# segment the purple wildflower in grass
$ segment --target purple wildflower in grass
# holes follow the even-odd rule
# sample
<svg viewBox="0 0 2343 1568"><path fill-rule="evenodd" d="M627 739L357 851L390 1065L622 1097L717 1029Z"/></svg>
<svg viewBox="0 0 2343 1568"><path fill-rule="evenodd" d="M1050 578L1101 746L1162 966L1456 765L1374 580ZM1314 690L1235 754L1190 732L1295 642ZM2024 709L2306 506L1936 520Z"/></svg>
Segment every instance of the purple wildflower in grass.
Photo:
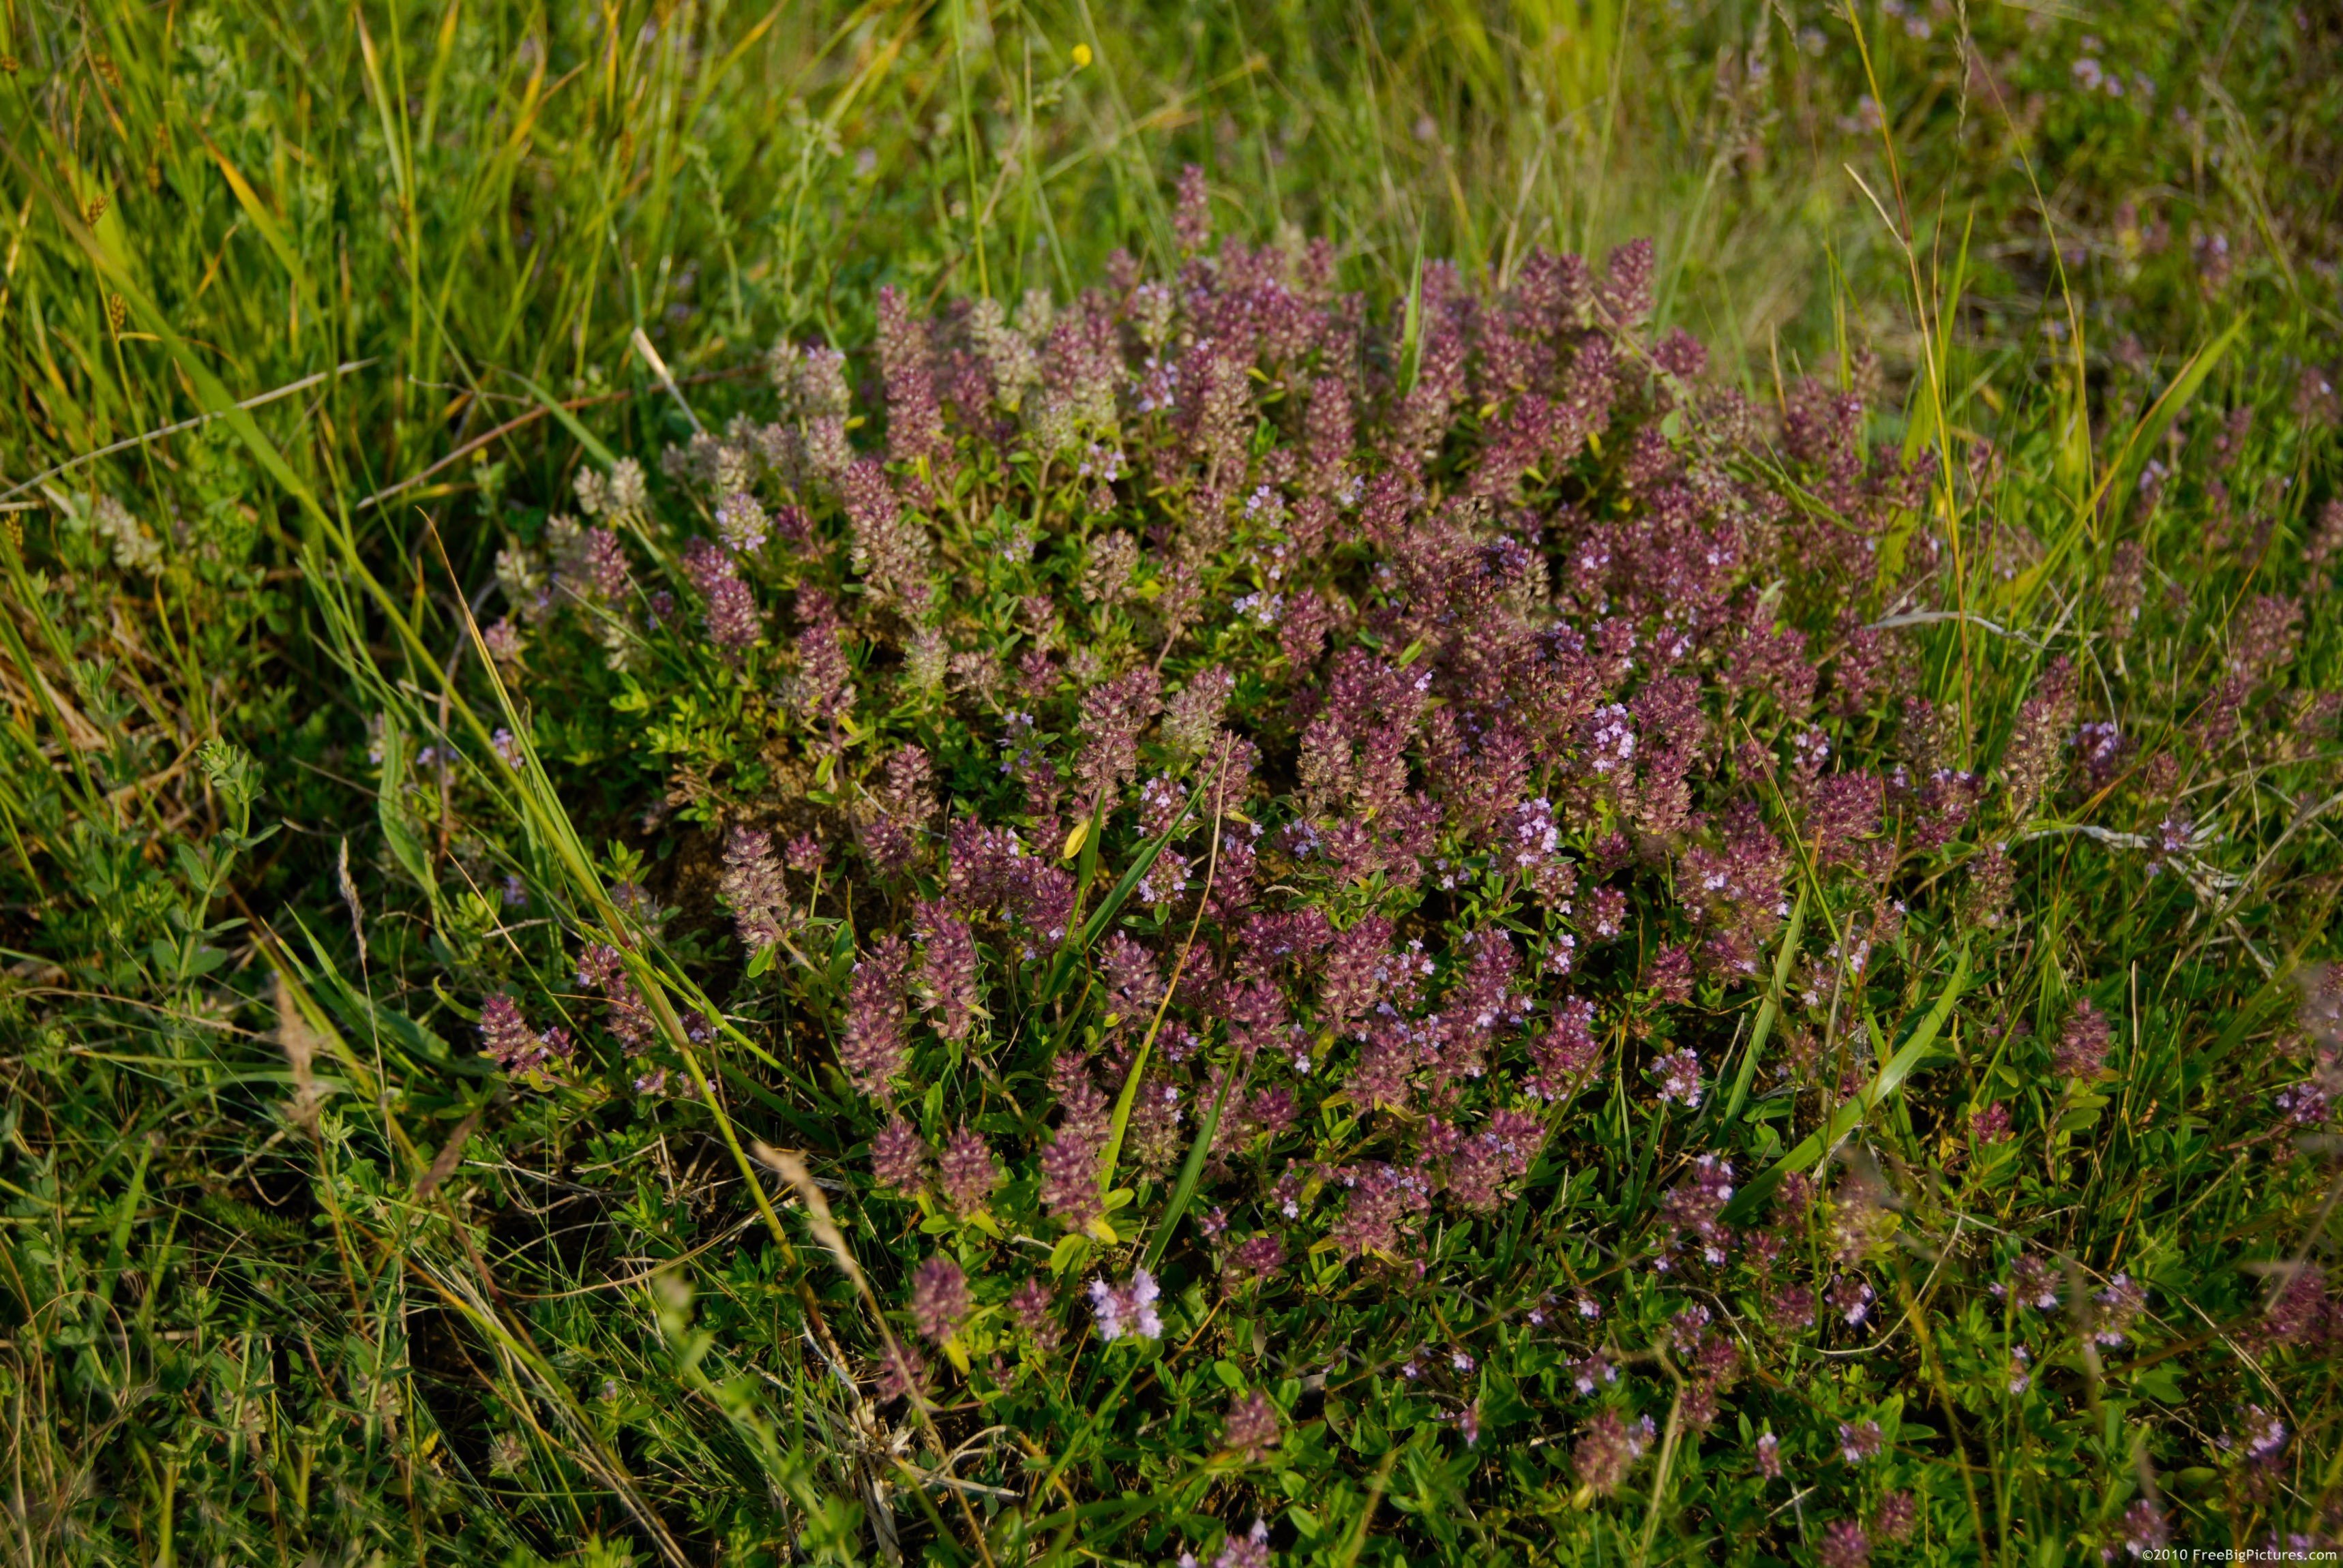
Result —
<svg viewBox="0 0 2343 1568"><path fill-rule="evenodd" d="M890 1340L880 1349L877 1382L877 1396L881 1404L906 1397L923 1403L928 1398L929 1374L926 1361L915 1345L900 1340Z"/></svg>
<svg viewBox="0 0 2343 1568"><path fill-rule="evenodd" d="M1909 1491L1900 1490L1888 1493L1881 1499L1875 1522L1875 1532L1881 1540L1899 1543L1908 1539L1916 1524L1918 1509L1916 1495Z"/></svg>
<svg viewBox="0 0 2343 1568"><path fill-rule="evenodd" d="M2049 665L2035 693L2021 704L2002 759L2002 769L2008 793L2011 818L2021 821L2029 817L2051 788L2063 763L2066 743L2074 728L2075 686L2072 664L2062 657Z"/></svg>
<svg viewBox="0 0 2343 1568"><path fill-rule="evenodd" d="M1241 1536L1233 1530L1229 1531L1224 1538L1222 1551L1214 1557L1212 1568L1268 1568L1270 1532L1265 1521L1256 1516L1248 1533ZM1178 1561L1179 1568L1202 1568L1192 1552L1183 1552Z"/></svg>
<svg viewBox="0 0 2343 1568"><path fill-rule="evenodd" d="M2131 1328L2145 1310L2147 1296L2145 1289L2131 1280L2127 1274L2118 1273L2111 1279L2107 1286L2092 1298L2090 1334L2094 1342L2102 1346L2112 1347L2126 1343Z"/></svg>
<svg viewBox="0 0 2343 1568"><path fill-rule="evenodd" d="M743 946L754 952L781 941L792 927L782 867L774 854L770 834L760 829L735 828L727 839L723 851L724 869L719 885L719 896L733 913L737 933Z"/></svg>
<svg viewBox="0 0 2343 1568"><path fill-rule="evenodd" d="M1616 1382L1619 1375L1618 1370L1599 1352L1591 1353L1574 1364L1571 1372L1573 1386L1581 1396L1592 1395L1598 1388Z"/></svg>
<svg viewBox="0 0 2343 1568"><path fill-rule="evenodd" d="M1831 1522L1825 1529L1822 1543L1816 1553L1816 1560L1821 1568L1867 1568L1871 1551L1870 1540L1855 1520L1846 1519Z"/></svg>
<svg viewBox="0 0 2343 1568"><path fill-rule="evenodd" d="M880 937L855 968L850 988L846 1021L838 1048L841 1063L856 1088L876 1098L883 1094L889 1082L908 1067L905 990L910 968L909 948L900 936L890 932Z"/></svg>
<svg viewBox="0 0 2343 1568"><path fill-rule="evenodd" d="M491 659L505 669L508 682L518 673L517 668L525 650L526 643L522 630L508 615L494 622L483 630L482 638Z"/></svg>
<svg viewBox="0 0 2343 1568"><path fill-rule="evenodd" d="M2326 1273L2319 1266L2307 1262L2299 1266L2270 1302L2264 1315L2263 1332L2274 1344L2308 1344L2343 1335L2343 1305L2329 1297Z"/></svg>
<svg viewBox="0 0 2343 1568"><path fill-rule="evenodd" d="M1695 1109L1700 1104L1703 1091L1700 1063L1696 1054L1687 1047L1661 1056L1654 1061L1649 1070L1660 1080L1659 1097L1662 1101L1675 1101L1689 1109Z"/></svg>
<svg viewBox="0 0 2343 1568"><path fill-rule="evenodd" d="M914 1274L910 1312L921 1334L940 1345L954 1336L971 1308L965 1273L956 1261L939 1253L921 1263Z"/></svg>
<svg viewBox="0 0 2343 1568"><path fill-rule="evenodd" d="M729 549L744 555L753 554L761 548L769 534L770 524L765 510L754 496L745 491L733 491L723 498L717 507L715 519L719 537Z"/></svg>
<svg viewBox="0 0 2343 1568"><path fill-rule="evenodd" d="M1110 1343L1128 1334L1149 1340L1161 1339L1163 1325L1154 1304L1160 1296L1160 1287L1151 1272L1141 1267L1123 1286L1114 1286L1103 1278L1093 1279L1088 1290L1100 1338Z"/></svg>
<svg viewBox="0 0 2343 1568"><path fill-rule="evenodd" d="M1653 956L1644 983L1659 1000L1674 1005L1683 1005L1691 1000L1693 986L1693 960L1688 949L1680 943L1661 947ZM1681 1054L1691 1055L1688 1049Z"/></svg>
<svg viewBox="0 0 2343 1568"><path fill-rule="evenodd" d="M924 1188L932 1153L926 1142L900 1114L893 1116L872 1138L871 1159L873 1174L880 1189L912 1197Z"/></svg>
<svg viewBox="0 0 2343 1568"><path fill-rule="evenodd" d="M1050 1289L1041 1279L1033 1278L1024 1282L1011 1294L1008 1303L1011 1316L1021 1329L1044 1355L1054 1351L1061 1342L1062 1332L1055 1315L1054 1303Z"/></svg>
<svg viewBox="0 0 2343 1568"><path fill-rule="evenodd" d="M878 341L886 398L890 456L901 462L915 463L924 459L940 464L950 450L943 427L926 323L915 317L898 291L890 286L880 288L878 298Z"/></svg>
<svg viewBox="0 0 2343 1568"><path fill-rule="evenodd" d="M1779 1479L1784 1475L1784 1466L1780 1452L1779 1438L1768 1430L1757 1438L1755 1450L1759 1473L1765 1480Z"/></svg>
<svg viewBox="0 0 2343 1568"><path fill-rule="evenodd" d="M956 1212L966 1218L982 1210L1002 1180L1002 1171L983 1137L964 1122L950 1136L938 1160L939 1187Z"/></svg>
<svg viewBox="0 0 2343 1568"><path fill-rule="evenodd" d="M501 992L490 996L483 1002L478 1028L484 1053L494 1059L504 1071L516 1077L542 1072L570 1055L571 1043L567 1031L558 1028L540 1034L530 1026L511 997Z"/></svg>
<svg viewBox="0 0 2343 1568"><path fill-rule="evenodd" d="M1283 1242L1276 1235L1264 1233L1241 1243L1232 1251L1222 1271L1224 1284L1232 1291L1242 1285L1264 1282L1272 1277L1283 1264L1285 1253Z"/></svg>
<svg viewBox="0 0 2343 1568"><path fill-rule="evenodd" d="M1482 1432L1480 1404L1477 1399L1466 1405L1457 1417L1459 1432L1468 1448L1476 1447Z"/></svg>
<svg viewBox="0 0 2343 1568"><path fill-rule="evenodd" d="M1068 1053L1054 1061L1051 1079L1063 1111L1061 1124L1041 1161L1041 1202L1069 1230L1080 1230L1104 1215L1103 1201L1099 1190L1098 1168L1109 1126L1109 1103L1096 1083L1088 1060Z"/></svg>
<svg viewBox="0 0 2343 1568"><path fill-rule="evenodd" d="M1339 1257L1356 1258L1371 1252L1396 1253L1412 1230L1414 1221L1428 1211L1432 1179L1423 1169L1372 1162L1345 1169L1339 1179L1347 1191L1347 1201L1341 1215L1328 1234Z"/></svg>
<svg viewBox="0 0 2343 1568"><path fill-rule="evenodd" d="M2088 999L2079 999L2069 1014L2054 1055L2056 1069L2063 1077L2087 1081L2097 1077L2103 1070L2111 1041L2111 1028L2106 1017Z"/></svg>
<svg viewBox="0 0 2343 1568"><path fill-rule="evenodd" d="M2169 1546L2169 1533L2163 1510L2150 1498L2142 1497L2136 1500L2127 1511L2122 1521L2124 1543L2128 1553L2135 1558L2143 1557L2151 1552L2159 1552Z"/></svg>
<svg viewBox="0 0 2343 1568"><path fill-rule="evenodd" d="M1998 1282L1989 1288L1997 1297L2006 1292L2019 1308L2048 1312L2059 1303L2058 1276L2049 1264L2038 1256L2028 1253L2020 1255L2012 1262L2009 1281L2006 1287Z"/></svg>
<svg viewBox="0 0 2343 1568"><path fill-rule="evenodd" d="M1655 269L1655 247L1649 238L1636 238L1620 246L1610 255L1598 300L1602 314L1615 329L1623 330L1641 324L1654 307L1653 282Z"/></svg>
<svg viewBox="0 0 2343 1568"><path fill-rule="evenodd" d="M936 1030L945 1040L957 1041L967 1038L979 1009L978 955L970 926L939 901L923 900L918 907L916 921L921 944L920 986L936 1020Z"/></svg>
<svg viewBox="0 0 2343 1568"><path fill-rule="evenodd" d="M1651 1417L1643 1416L1631 1425L1615 1411L1605 1409L1591 1418L1573 1452L1573 1468L1582 1483L1600 1496L1615 1494L1634 1463L1642 1456L1656 1435Z"/></svg>
<svg viewBox="0 0 2343 1568"><path fill-rule="evenodd" d="M1112 795L1135 774L1139 735L1161 708L1158 683L1152 670L1143 668L1100 685L1082 699L1081 731L1083 744L1075 767L1075 779L1085 789L1102 797Z"/></svg>
<svg viewBox="0 0 2343 1568"><path fill-rule="evenodd" d="M853 569L863 580L873 603L917 618L926 613L931 596L932 547L926 529L908 507L877 460L866 457L854 463L846 473L843 487Z"/></svg>
<svg viewBox="0 0 2343 1568"><path fill-rule="evenodd" d="M2288 1430L2283 1421L2258 1405L2247 1405L2237 1432L2223 1432L2216 1442L2224 1452L2239 1453L2248 1462L2262 1464L2273 1462L2283 1451L2288 1436Z"/></svg>
<svg viewBox="0 0 2343 1568"><path fill-rule="evenodd" d="M885 878L906 876L922 857L923 828L936 813L932 764L925 749L914 745L902 747L890 757L876 785L870 789L860 823L861 844L874 869Z"/></svg>
<svg viewBox="0 0 2343 1568"><path fill-rule="evenodd" d="M1732 1164L1711 1153L1696 1157L1685 1180L1670 1188L1663 1196L1659 1211L1667 1229L1660 1267L1665 1268L1668 1257L1688 1245L1696 1248L1704 1261L1712 1266L1725 1262L1734 1235L1721 1221L1722 1212L1735 1193Z"/></svg>
<svg viewBox="0 0 2343 1568"><path fill-rule="evenodd" d="M1855 1423L1840 1423L1838 1429L1841 1458L1850 1465L1863 1463L1877 1456L1884 1444L1884 1434L1879 1423L1875 1419Z"/></svg>
<svg viewBox="0 0 2343 1568"><path fill-rule="evenodd" d="M2013 1395L2024 1393L2031 1386L2032 1377L2030 1367L2032 1357L2030 1350L2023 1344L2012 1347L2010 1369L2006 1381L2006 1391Z"/></svg>
<svg viewBox="0 0 2343 1568"><path fill-rule="evenodd" d="M1174 238L1182 256L1200 256L1209 244L1212 228L1205 174L1200 166L1192 164L1183 166L1177 181L1173 225Z"/></svg>
<svg viewBox="0 0 2343 1568"><path fill-rule="evenodd" d="M485 1051L510 1070L511 1065L532 1056L537 1047L537 1037L510 997L500 992L488 998L481 1008L479 1030Z"/></svg>
<svg viewBox="0 0 2343 1568"><path fill-rule="evenodd" d="M1970 1138L1974 1144L1992 1144L2006 1141L2012 1136L2011 1119L2006 1106L1997 1101L1972 1113L1970 1120Z"/></svg>
<svg viewBox="0 0 2343 1568"><path fill-rule="evenodd" d="M2318 1126L2328 1120L2331 1113L2331 1097L2326 1086L2316 1079L2288 1086L2274 1097L2274 1107L2288 1124L2298 1127Z"/></svg>
<svg viewBox="0 0 2343 1568"><path fill-rule="evenodd" d="M1222 1442L1248 1462L1258 1462L1282 1441L1282 1430L1278 1412L1265 1392L1257 1391L1234 1397L1222 1419Z"/></svg>
<svg viewBox="0 0 2343 1568"><path fill-rule="evenodd" d="M1833 1278L1826 1295L1833 1308L1849 1327L1859 1326L1867 1320L1875 1299L1874 1289L1858 1276L1849 1274Z"/></svg>
<svg viewBox="0 0 2343 1568"><path fill-rule="evenodd" d="M1769 1302L1768 1316L1776 1329L1788 1333L1812 1329L1815 1320L1815 1298L1812 1290L1803 1285L1788 1284L1777 1290Z"/></svg>

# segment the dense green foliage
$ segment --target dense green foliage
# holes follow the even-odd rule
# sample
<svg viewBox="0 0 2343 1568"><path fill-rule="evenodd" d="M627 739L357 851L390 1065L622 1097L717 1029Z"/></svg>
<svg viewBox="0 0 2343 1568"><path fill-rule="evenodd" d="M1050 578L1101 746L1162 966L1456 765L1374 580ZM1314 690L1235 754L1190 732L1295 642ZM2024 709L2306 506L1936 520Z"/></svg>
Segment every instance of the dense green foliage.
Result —
<svg viewBox="0 0 2343 1568"><path fill-rule="evenodd" d="M2337 615L2342 31L2310 8L2138 6L2100 18L1938 5L1002 6L9 10L0 46L0 1380L8 1554L31 1561L1176 1559L1277 1561L2068 1561L2147 1545L2334 1547L2343 1532L2333 950L2343 627Z"/></svg>

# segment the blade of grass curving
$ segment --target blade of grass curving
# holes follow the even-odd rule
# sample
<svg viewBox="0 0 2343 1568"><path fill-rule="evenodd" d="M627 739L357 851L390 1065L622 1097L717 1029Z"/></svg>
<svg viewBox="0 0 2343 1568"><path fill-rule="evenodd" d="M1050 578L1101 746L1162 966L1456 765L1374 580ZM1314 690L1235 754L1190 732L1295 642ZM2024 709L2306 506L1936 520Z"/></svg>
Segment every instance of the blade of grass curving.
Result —
<svg viewBox="0 0 2343 1568"><path fill-rule="evenodd" d="M1919 1020L1904 1044L1885 1061L1873 1081L1833 1112L1823 1124L1769 1169L1743 1187L1725 1210L1725 1223L1742 1225L1761 1207L1786 1175L1817 1165L1875 1109L1891 1098L1929 1054L1966 987L1970 972L1969 948L1965 941L1959 950L1954 974L1928 1012Z"/></svg>
<svg viewBox="0 0 2343 1568"><path fill-rule="evenodd" d="M1803 930L1809 890L1803 883L1777 954L1770 989L1759 1010L1751 1038L1722 1118L1721 1127L1729 1128L1737 1121L1744 1107L1758 1060L1779 1015L1781 999Z"/></svg>
<svg viewBox="0 0 2343 1568"><path fill-rule="evenodd" d="M1101 935L1201 799L1210 780L1199 783L1171 824L1161 834L1141 845L1141 850L1096 910L1069 938L1060 950L1035 996L1033 1004L1039 1007L1057 999L1070 981L1075 965ZM1094 822L1083 848L1087 849L1096 843L1101 830Z"/></svg>
<svg viewBox="0 0 2343 1568"><path fill-rule="evenodd" d="M1191 1146L1164 1211L1142 1256L1143 1265L1151 1270L1158 1264L1192 1198L1231 1094L1239 1084L1240 1074L1232 1070L1224 1075L1221 1087Z"/></svg>
<svg viewBox="0 0 2343 1568"><path fill-rule="evenodd" d="M1212 839L1205 876L1191 925L1166 985L1161 1000L1135 1054L1114 1107L1110 1131L1100 1162L1101 1189L1111 1191L1119 1153L1141 1077L1198 935L1215 878L1222 818L1217 787L1225 769L1225 757L1213 777L1215 805Z"/></svg>

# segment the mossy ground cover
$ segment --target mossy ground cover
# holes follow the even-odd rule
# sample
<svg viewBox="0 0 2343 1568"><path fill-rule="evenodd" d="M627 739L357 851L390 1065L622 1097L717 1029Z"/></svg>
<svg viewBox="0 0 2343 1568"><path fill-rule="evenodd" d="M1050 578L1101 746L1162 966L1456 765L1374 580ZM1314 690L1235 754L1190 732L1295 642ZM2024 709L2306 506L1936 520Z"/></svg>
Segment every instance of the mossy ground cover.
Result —
<svg viewBox="0 0 2343 1568"><path fill-rule="evenodd" d="M2328 1551L2343 1533L2335 1245L2343 651L2335 608L2343 31L2314 8L1693 5L985 5L12 9L2 38L0 684L0 1206L8 1553L31 1561L1822 1562L2077 1562L2177 1547Z"/></svg>

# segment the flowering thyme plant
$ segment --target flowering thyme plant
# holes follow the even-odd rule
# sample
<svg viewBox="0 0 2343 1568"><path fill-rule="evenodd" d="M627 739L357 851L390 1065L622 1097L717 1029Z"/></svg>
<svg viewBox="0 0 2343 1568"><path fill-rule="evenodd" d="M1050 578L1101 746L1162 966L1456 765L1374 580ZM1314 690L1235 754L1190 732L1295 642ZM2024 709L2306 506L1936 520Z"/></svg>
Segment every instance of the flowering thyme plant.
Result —
<svg viewBox="0 0 2343 1568"><path fill-rule="evenodd" d="M2174 1509L2245 1507L2283 1491L2295 1434L2197 1318L2240 1325L2283 1390L2343 1326L2320 1263L2300 1261L2258 1297L2218 1241L2141 1252L2073 1205L2105 1141L2197 1140L2209 1051L2263 1123L2217 1132L2293 1183L2296 1133L2323 1133L2338 1083L2336 991L2313 983L2306 1038L2244 1062L2236 1030L2088 959L2051 960L2042 927L2124 920L2237 972L2239 1018L2270 1019L2302 933L2272 924L2241 876L2281 830L2220 792L2232 769L2306 805L2335 784L2323 573L2269 531L2213 549L2208 573L2266 560L2206 658L2170 662L2143 628L2192 609L2150 578L2166 492L2043 555L1984 445L1871 445L1868 367L1785 386L1766 407L1710 378L1692 337L1654 329L1651 246L1589 263L1537 250L1487 284L1430 263L1409 298L1373 304L1338 289L1331 248L1213 247L1200 181L1178 206L1179 267L1158 277L1124 260L1078 298L954 301L931 318L882 291L873 353L787 340L770 355L775 406L664 453L578 474L575 505L505 549L483 640L531 765L613 850L608 896L546 885L537 948L477 949L481 1039L528 1117L747 1133L805 1148L879 1315L775 1231L743 1233L749 1275L813 1269L820 1345L870 1431L983 1452L981 1504L931 1513L940 1539L1013 1543L1121 1491L1149 1507L1091 1519L1129 1554L1246 1563L1391 1533L1410 1554L1494 1550L1530 1526L1629 1543L1694 1474L1732 1549L1855 1564L1916 1542L1969 1553L2012 1525L1969 1469L1981 1445L2187 1387L2203 1427L2145 1417L2139 1452L2193 1482L2095 1501L2105 1546L2160 1541ZM2096 909L2032 903L2045 865L2081 855L2109 861ZM2184 721L2140 724L2135 691Z"/></svg>

